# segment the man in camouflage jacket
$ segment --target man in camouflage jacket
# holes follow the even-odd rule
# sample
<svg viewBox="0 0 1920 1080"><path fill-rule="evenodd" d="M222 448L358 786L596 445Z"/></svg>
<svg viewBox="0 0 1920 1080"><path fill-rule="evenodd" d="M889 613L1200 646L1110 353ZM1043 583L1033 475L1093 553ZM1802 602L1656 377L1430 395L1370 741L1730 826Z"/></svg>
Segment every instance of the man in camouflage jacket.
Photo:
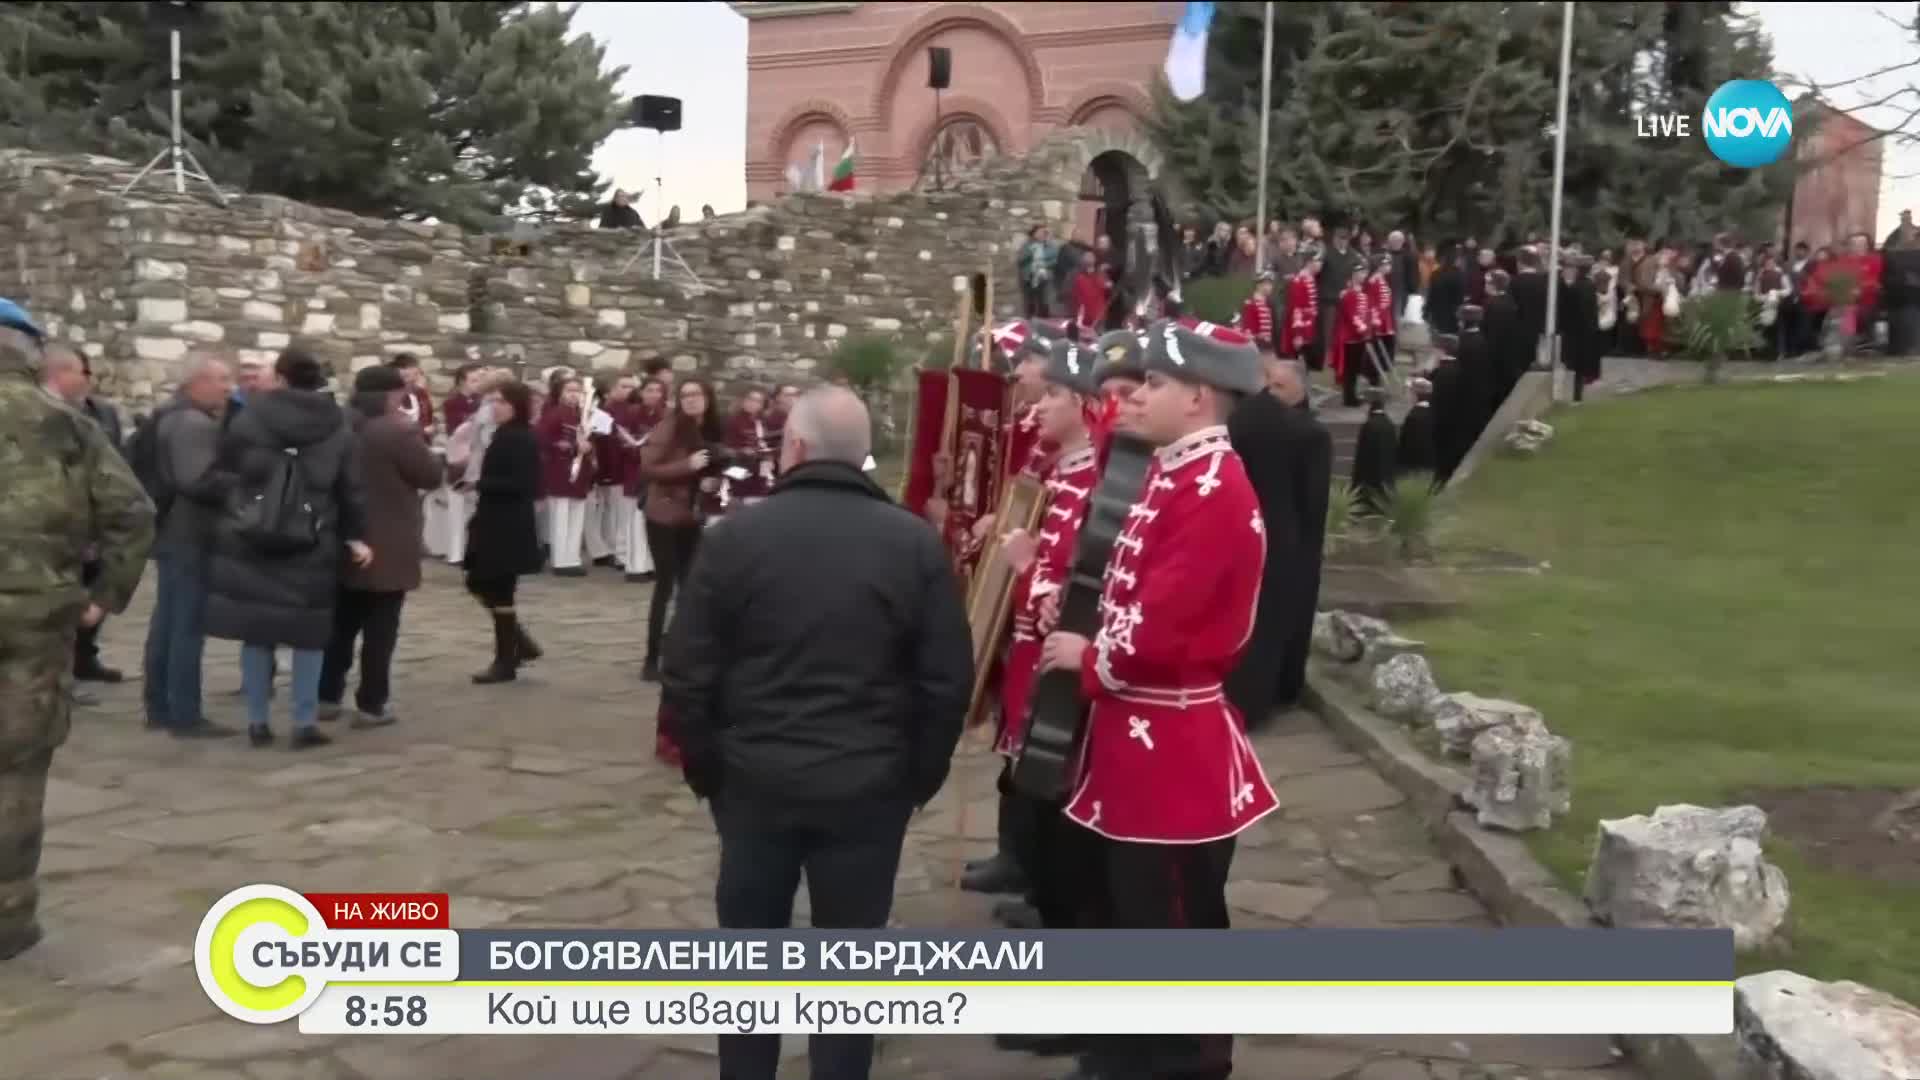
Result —
<svg viewBox="0 0 1920 1080"><path fill-rule="evenodd" d="M22 952L38 941L36 873L41 849L44 797L51 758L69 731L73 647L78 630L126 607L139 582L154 536L154 507L130 468L95 422L41 390L35 376L46 335L16 303L0 298L0 477L5 477L7 497L0 501L0 961ZM89 584L83 584L83 556L90 550L98 553L99 571Z"/></svg>

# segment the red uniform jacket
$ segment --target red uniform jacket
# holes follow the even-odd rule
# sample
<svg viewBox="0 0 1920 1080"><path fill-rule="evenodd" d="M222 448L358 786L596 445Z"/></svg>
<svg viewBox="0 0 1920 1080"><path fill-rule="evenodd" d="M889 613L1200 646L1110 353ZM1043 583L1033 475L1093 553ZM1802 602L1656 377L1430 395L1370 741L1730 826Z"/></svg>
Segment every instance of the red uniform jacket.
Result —
<svg viewBox="0 0 1920 1080"><path fill-rule="evenodd" d="M1244 303L1240 318L1240 329L1255 339L1256 344L1264 351L1271 348L1274 343L1273 310L1270 302L1256 293Z"/></svg>
<svg viewBox="0 0 1920 1080"><path fill-rule="evenodd" d="M1384 274L1376 274L1367 280L1368 307L1374 337L1392 337L1397 330L1392 317L1392 296L1391 287Z"/></svg>
<svg viewBox="0 0 1920 1080"><path fill-rule="evenodd" d="M1283 356L1296 357L1319 339L1317 282L1309 270L1303 270L1292 278L1287 286L1286 323L1280 342L1280 351Z"/></svg>
<svg viewBox="0 0 1920 1080"><path fill-rule="evenodd" d="M1035 403L1024 408L1007 430L1007 450L1005 456L1009 478L1023 474L1039 477L1059 453L1058 445L1040 435L1037 408Z"/></svg>
<svg viewBox="0 0 1920 1080"><path fill-rule="evenodd" d="M431 437L434 429L434 411L430 396L426 390L418 387L409 387L407 392L411 407L410 411L417 413L417 421L423 433Z"/></svg>
<svg viewBox="0 0 1920 1080"><path fill-rule="evenodd" d="M764 423L760 418L736 412L730 416L726 430L726 446L737 455L728 467L729 471L735 467L747 470L749 477L744 480L731 479L724 481L728 490L728 500L763 498L770 493L773 485L774 454L769 452Z"/></svg>
<svg viewBox="0 0 1920 1080"><path fill-rule="evenodd" d="M1076 784L1064 813L1074 821L1110 839L1154 843L1202 843L1236 835L1276 808L1276 799L1236 712L1224 697L1222 682L1235 668L1251 635L1265 555L1264 525L1254 492L1224 427L1212 427L1159 449L1104 575L1103 625L1082 659L1081 688L1091 708Z"/></svg>
<svg viewBox="0 0 1920 1080"><path fill-rule="evenodd" d="M590 449L587 460L582 464L576 479L571 473L577 454L577 435L581 421L579 407L551 403L543 411L535 426L542 462L542 497L550 499L561 498L584 499L590 494L595 478L595 463Z"/></svg>
<svg viewBox="0 0 1920 1080"><path fill-rule="evenodd" d="M1016 583L1011 597L1012 633L1001 675L1002 726L994 751L1009 758L1017 756L1024 743L1030 696L1041 656L1042 637L1036 628L1041 606L1047 596L1059 593L1066 585L1081 524L1099 475L1094 447L1089 445L1060 456L1045 478L1046 507L1037 531L1034 562Z"/></svg>
<svg viewBox="0 0 1920 1080"><path fill-rule="evenodd" d="M1373 321L1370 302L1365 287L1350 286L1341 293L1337 303L1337 313L1332 330L1329 362L1337 377L1344 377L1345 347L1349 344L1363 344L1373 337Z"/></svg>
<svg viewBox="0 0 1920 1080"><path fill-rule="evenodd" d="M480 403L478 398L454 393L445 400L442 411L444 420L445 432L449 437L471 418L478 409Z"/></svg>
<svg viewBox="0 0 1920 1080"><path fill-rule="evenodd" d="M616 414L615 420L634 438L639 440L652 431L665 415L664 407L651 408L637 402L628 405L622 414ZM640 447L629 447L622 442L622 483L624 494L637 499L644 494L646 485L642 471Z"/></svg>

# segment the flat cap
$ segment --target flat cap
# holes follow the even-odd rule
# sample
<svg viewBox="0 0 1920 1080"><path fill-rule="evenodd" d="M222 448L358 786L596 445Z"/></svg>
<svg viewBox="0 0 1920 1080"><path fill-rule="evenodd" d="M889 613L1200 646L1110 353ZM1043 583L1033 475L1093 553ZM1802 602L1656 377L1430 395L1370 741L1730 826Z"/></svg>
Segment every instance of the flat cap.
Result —
<svg viewBox="0 0 1920 1080"><path fill-rule="evenodd" d="M1266 383L1260 355L1250 336L1228 327L1187 318L1178 321L1160 320L1149 329L1145 363L1146 372L1158 372L1186 383L1202 385L1237 394L1252 394L1260 391Z"/></svg>

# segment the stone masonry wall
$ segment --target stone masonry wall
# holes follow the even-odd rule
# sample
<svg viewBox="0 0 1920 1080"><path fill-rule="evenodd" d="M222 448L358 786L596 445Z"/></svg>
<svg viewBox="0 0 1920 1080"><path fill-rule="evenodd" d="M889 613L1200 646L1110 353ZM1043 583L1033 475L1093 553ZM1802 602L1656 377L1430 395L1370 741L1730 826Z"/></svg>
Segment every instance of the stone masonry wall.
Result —
<svg viewBox="0 0 1920 1080"><path fill-rule="evenodd" d="M865 332L898 337L914 355L950 329L966 275L994 268L999 316L1019 307L1011 255L1028 226L1044 220L1062 232L1074 214L1081 175L1094 155L1117 148L1154 163L1152 151L1114 133L1079 131L1044 143L1028 156L991 161L941 193L793 196L773 205L679 226L671 242L705 288L652 278L649 258L625 267L646 237L562 226L541 232L523 252L501 237L465 233L450 226L374 220L269 196L231 194L223 208L198 189L177 197L167 176L150 178L124 198L117 193L133 169L116 160L0 151L0 295L13 297L94 357L106 392L137 408L176 386L191 350L265 361L296 339L310 346L342 376L399 351L415 352L439 391L452 368L469 360L515 363L530 371L558 363L593 371L634 370L654 356L722 380L805 378L819 369L840 339Z"/></svg>

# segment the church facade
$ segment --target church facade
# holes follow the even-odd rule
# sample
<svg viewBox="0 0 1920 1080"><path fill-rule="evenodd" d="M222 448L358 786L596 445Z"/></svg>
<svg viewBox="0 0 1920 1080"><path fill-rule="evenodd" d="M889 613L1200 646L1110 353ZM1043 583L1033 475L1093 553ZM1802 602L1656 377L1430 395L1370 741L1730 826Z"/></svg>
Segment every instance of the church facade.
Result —
<svg viewBox="0 0 1920 1080"><path fill-rule="evenodd" d="M853 143L856 191L900 191L980 156L1024 152L1042 137L1066 127L1136 130L1149 107L1149 88L1158 74L1183 5L1157 2L1053 3L732 2L731 6L748 20L747 198L762 202L832 175L846 145ZM929 48L946 48L951 58L950 86L938 93L930 87Z"/></svg>

